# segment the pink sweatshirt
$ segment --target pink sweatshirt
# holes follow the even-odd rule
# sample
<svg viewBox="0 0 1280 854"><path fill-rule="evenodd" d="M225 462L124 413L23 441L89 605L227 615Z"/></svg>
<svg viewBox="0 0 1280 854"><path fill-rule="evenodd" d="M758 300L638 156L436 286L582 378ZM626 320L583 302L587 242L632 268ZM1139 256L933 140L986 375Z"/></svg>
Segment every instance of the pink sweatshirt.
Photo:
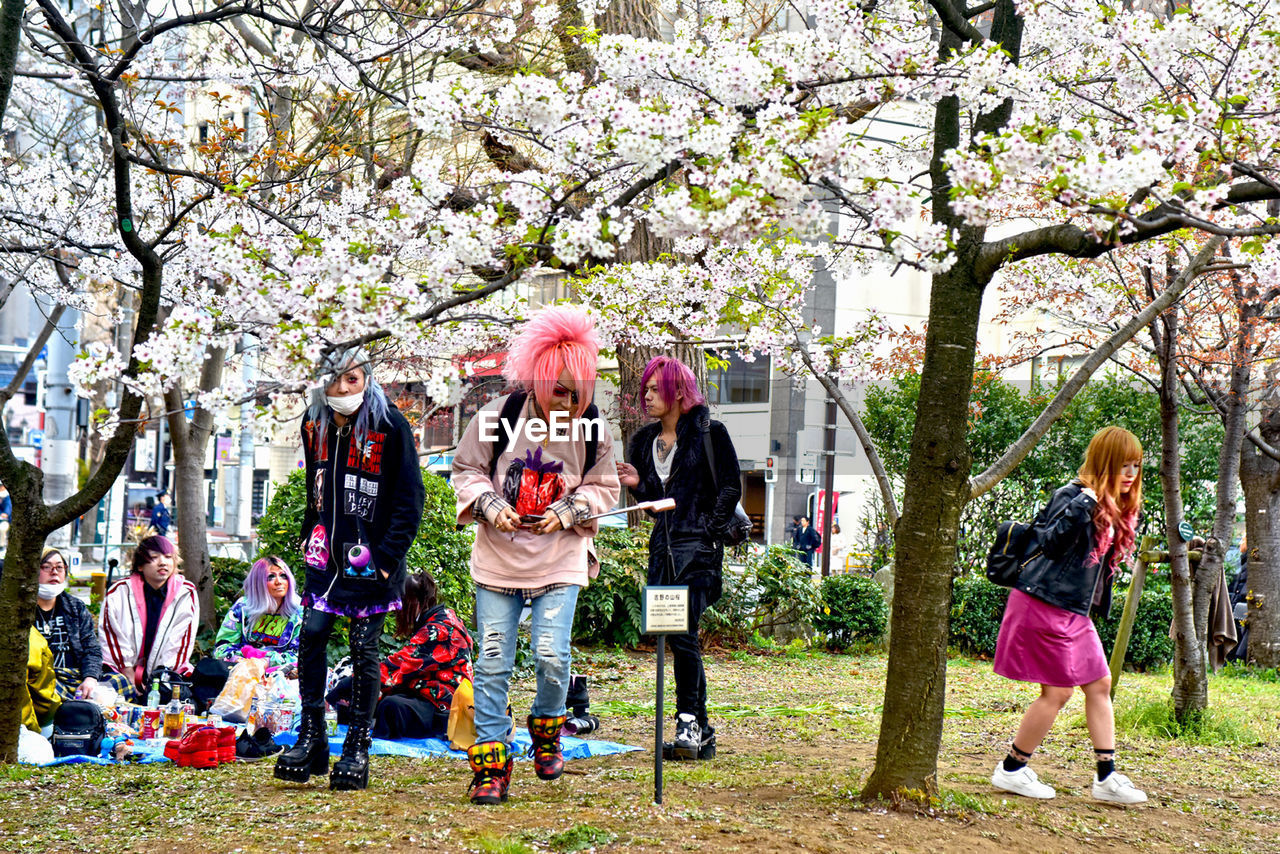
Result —
<svg viewBox="0 0 1280 854"><path fill-rule="evenodd" d="M551 439L546 445L530 439L522 428L513 436L500 457L492 481L488 474L493 445L481 438L482 414L487 413L492 432L503 431L499 415L506 396L486 404L468 425L454 455L451 483L457 495L457 523L479 522L471 560L471 575L478 584L504 588L533 589L560 583L584 586L598 573L592 539L599 528L596 520L551 534L538 535L522 528L513 533L501 533L471 513L472 503L489 490L503 495L503 479L513 460L525 458L526 453L541 448L542 458L563 461L564 496L577 495L586 499L591 515L613 509L620 495L612 437L607 430L600 430L595 465L584 482L581 471L586 455L586 441L581 435L573 441ZM534 398L530 395L523 417L531 417Z"/></svg>

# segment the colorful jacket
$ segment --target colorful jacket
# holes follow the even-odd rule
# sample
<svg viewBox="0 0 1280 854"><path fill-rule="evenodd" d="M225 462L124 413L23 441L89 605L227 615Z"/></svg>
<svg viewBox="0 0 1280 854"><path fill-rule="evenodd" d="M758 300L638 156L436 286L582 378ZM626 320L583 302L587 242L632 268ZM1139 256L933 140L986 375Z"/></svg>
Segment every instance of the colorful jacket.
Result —
<svg viewBox="0 0 1280 854"><path fill-rule="evenodd" d="M241 598L236 601L224 619L216 635L214 657L226 661L238 661L242 656L241 650L245 646L252 646L266 653L268 666L291 666L297 663L303 609L299 607L291 615L262 614L250 626L247 621L245 600Z"/></svg>
<svg viewBox="0 0 1280 854"><path fill-rule="evenodd" d="M29 655L26 688L20 710L21 724L33 732L40 732L41 728L51 722L62 701L57 693L52 652L42 635L32 627L29 636Z"/></svg>
<svg viewBox="0 0 1280 854"><path fill-rule="evenodd" d="M92 678L100 681L102 674L102 650L92 614L80 599L69 593L63 593L55 599L54 614L63 614L67 631L66 667L77 672L81 679Z"/></svg>
<svg viewBox="0 0 1280 854"><path fill-rule="evenodd" d="M141 660L145 629L145 601L142 585L146 583L140 574L135 573L113 585L107 593L103 601L99 631L105 665L129 678L135 686L142 686L150 673L158 667L169 667L185 675L192 671L191 661L199 619L199 604L194 584L177 574L169 578L162 612L150 653L146 661Z"/></svg>
<svg viewBox="0 0 1280 854"><path fill-rule="evenodd" d="M382 693L417 696L433 704L442 713L449 712L454 692L463 678L473 679L471 660L473 641L466 628L453 610L441 605L428 612L408 644L391 655L381 666Z"/></svg>

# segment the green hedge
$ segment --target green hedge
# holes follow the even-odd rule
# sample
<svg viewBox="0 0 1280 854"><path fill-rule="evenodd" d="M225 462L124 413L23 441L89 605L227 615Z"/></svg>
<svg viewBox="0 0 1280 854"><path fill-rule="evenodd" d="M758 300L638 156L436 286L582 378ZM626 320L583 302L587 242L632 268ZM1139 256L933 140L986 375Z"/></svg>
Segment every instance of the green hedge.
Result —
<svg viewBox="0 0 1280 854"><path fill-rule="evenodd" d="M967 654L988 657L994 656L999 629L1009 591L991 583L981 576L968 574L954 582L949 641L954 648ZM1145 590L1140 602L1126 656L1126 663L1140 671L1161 667L1172 661L1175 643L1167 635L1172 618L1171 599L1163 592ZM1110 656L1123 609L1127 588L1117 586L1114 591L1112 613L1108 619L1094 619L1104 649Z"/></svg>
<svg viewBox="0 0 1280 854"><path fill-rule="evenodd" d="M602 643L610 645L634 646L641 637L641 593L647 574L648 551L647 544L651 525L647 523L639 528L603 528L596 538L595 543L600 564L600 574L579 594L573 625L573 640L581 642Z"/></svg>
<svg viewBox="0 0 1280 854"><path fill-rule="evenodd" d="M821 585L821 608L814 620L814 627L825 635L827 647L838 650L846 649L856 642L876 642L884 636L888 621L888 611L881 586L871 578L860 575L840 575L826 578Z"/></svg>

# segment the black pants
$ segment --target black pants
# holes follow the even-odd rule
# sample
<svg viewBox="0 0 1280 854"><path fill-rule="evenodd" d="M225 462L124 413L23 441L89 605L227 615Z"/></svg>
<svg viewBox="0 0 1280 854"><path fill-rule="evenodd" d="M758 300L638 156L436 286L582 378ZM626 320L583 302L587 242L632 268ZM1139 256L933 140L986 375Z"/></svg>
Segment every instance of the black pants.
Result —
<svg viewBox="0 0 1280 854"><path fill-rule="evenodd" d="M392 740L443 737L447 732L448 714L440 712L432 703L420 697L401 694L391 694L381 698L376 707L372 733L373 737ZM339 724L349 724L351 687L351 678L342 678L327 696L328 703L336 709Z"/></svg>
<svg viewBox="0 0 1280 854"><path fill-rule="evenodd" d="M676 688L676 714L693 714L702 728L708 724L706 709L707 688L698 629L702 614L708 606L709 589L700 587L689 589L691 631L684 634L670 634L666 636L672 654Z"/></svg>
<svg viewBox="0 0 1280 854"><path fill-rule="evenodd" d="M380 690L380 674L378 647L385 615L377 614L367 617L350 619L349 633L351 662L353 667L351 701L352 724L371 726ZM299 655L299 691L303 712L323 717L327 669L326 647L338 616L307 607L304 612Z"/></svg>

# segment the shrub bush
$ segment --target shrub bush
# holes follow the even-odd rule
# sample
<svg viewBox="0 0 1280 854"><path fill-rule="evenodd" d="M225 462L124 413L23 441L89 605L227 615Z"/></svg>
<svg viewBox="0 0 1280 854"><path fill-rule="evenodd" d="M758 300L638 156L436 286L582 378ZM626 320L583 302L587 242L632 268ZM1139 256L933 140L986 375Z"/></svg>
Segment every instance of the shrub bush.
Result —
<svg viewBox="0 0 1280 854"><path fill-rule="evenodd" d="M652 524L646 523L640 528L607 528L601 530L595 541L601 573L579 594L573 628L573 640L581 642L634 646L641 637L641 591L645 583L648 561L648 539Z"/></svg>
<svg viewBox="0 0 1280 854"><path fill-rule="evenodd" d="M994 656L998 633L1009 591L1008 589L992 583L981 575L972 574L957 578L954 583L950 619L949 643L954 647L968 654L987 657Z"/></svg>
<svg viewBox="0 0 1280 854"><path fill-rule="evenodd" d="M1175 645L1168 633L1173 617L1172 600L1167 592L1143 590L1126 654L1126 662L1139 672L1161 667L1170 663L1174 655ZM1104 648L1109 657L1113 648L1128 589L1117 586L1114 590L1111 616L1105 620L1094 618Z"/></svg>
<svg viewBox="0 0 1280 854"><path fill-rule="evenodd" d="M722 598L706 612L703 627L708 638L727 644L748 645L755 634L775 636L811 638L813 631L813 620L820 607L818 587L813 583L811 568L800 563L789 546L774 545L768 549L747 549L741 558L726 554Z"/></svg>
<svg viewBox="0 0 1280 854"><path fill-rule="evenodd" d="M875 642L883 637L888 621L888 611L881 586L871 578L860 575L840 575L826 578L820 588L821 606L814 619L814 628L823 633L829 648L840 650L846 649L856 641Z"/></svg>
<svg viewBox="0 0 1280 854"><path fill-rule="evenodd" d="M455 521L456 498L452 488L443 478L424 468L423 479L425 491L424 509L417 536L408 551L407 561L410 572L422 569L430 570L438 583L440 602L454 609L464 621L470 622L473 613L474 593L470 577L469 564L473 533L470 527L458 531ZM285 560L293 571L300 587L305 587L305 567L302 560L301 541L301 525L305 507L305 470L299 469L292 472L286 482L274 488L272 499L258 525L259 547L262 554L274 554Z"/></svg>

